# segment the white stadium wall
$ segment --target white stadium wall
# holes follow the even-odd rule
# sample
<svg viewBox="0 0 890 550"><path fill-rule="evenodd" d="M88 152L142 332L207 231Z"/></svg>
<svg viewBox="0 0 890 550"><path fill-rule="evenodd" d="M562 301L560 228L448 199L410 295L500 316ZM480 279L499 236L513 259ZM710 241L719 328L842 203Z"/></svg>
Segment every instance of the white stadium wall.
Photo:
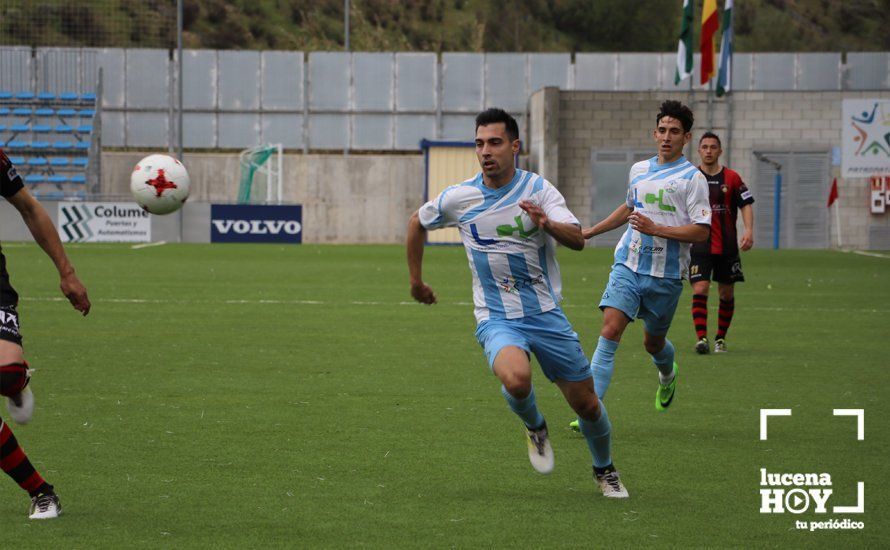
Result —
<svg viewBox="0 0 890 550"><path fill-rule="evenodd" d="M832 151L842 146L842 102L847 99L890 99L890 90L832 92L772 91L735 91L731 100L713 100L709 107L706 92L606 92L545 89L534 93L529 103L530 166L555 183L566 197L568 205L584 223L592 222L593 200L593 157L596 152L627 152L652 156L655 150L652 135L655 115L663 99L675 99L691 105L695 114L693 145L704 131L710 129L720 135L724 145L723 162L740 173L757 198L768 199L772 192L772 177L764 177L764 165L755 159L754 152L819 160L816 189L808 190L807 196L795 195L794 182L786 176L783 191L806 206L792 209L783 221L781 246L790 248L837 247L836 214L825 206L833 177L838 179L841 243L844 248L890 249L890 213L871 214L869 208L869 180L864 178L841 178L841 165L834 164ZM772 247L771 210L763 207L769 200L761 200L754 205L757 216L756 247ZM699 162L693 146L691 161ZM797 171L806 171L810 166L798 166ZM789 240L797 228L799 238Z"/></svg>

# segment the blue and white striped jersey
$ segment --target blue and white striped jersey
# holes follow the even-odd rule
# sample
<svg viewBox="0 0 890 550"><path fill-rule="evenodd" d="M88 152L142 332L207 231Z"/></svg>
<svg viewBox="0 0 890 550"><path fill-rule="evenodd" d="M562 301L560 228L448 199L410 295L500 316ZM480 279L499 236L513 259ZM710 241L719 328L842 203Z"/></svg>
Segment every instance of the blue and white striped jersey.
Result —
<svg viewBox="0 0 890 550"><path fill-rule="evenodd" d="M682 156L677 160L660 166L656 157L634 164L629 173L627 206L642 213L658 224L675 227L695 223L710 226L711 214L707 180L697 167ZM622 264L638 273L662 278L683 279L687 277L691 244L643 234L629 226L615 249L615 264Z"/></svg>
<svg viewBox="0 0 890 550"><path fill-rule="evenodd" d="M555 255L556 242L551 236L533 224L530 218L517 204L522 200L529 200L538 204L552 221L580 225L577 219L566 207L564 198L554 186L537 174L517 169L515 175L508 185L496 190L485 186L481 173L461 184L450 186L419 209L420 222L427 229L458 226L467 255L473 279L473 296L477 323L489 319L513 319L534 315L556 309L561 298L561 278Z"/></svg>

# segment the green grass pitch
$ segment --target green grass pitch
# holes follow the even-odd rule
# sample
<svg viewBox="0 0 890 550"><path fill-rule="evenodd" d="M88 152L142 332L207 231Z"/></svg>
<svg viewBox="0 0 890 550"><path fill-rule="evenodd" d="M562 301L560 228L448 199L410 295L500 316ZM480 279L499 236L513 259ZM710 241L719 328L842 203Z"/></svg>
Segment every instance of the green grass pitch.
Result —
<svg viewBox="0 0 890 550"><path fill-rule="evenodd" d="M12 243L5 247L13 282L23 297L20 308L27 357L37 371L33 381L38 406L32 424L13 428L24 448L63 499L64 516L55 522L28 522L26 495L5 476L0 477L0 521L6 545L21 547L302 547L696 547L883 546L888 539L888 349L890 310L890 258L826 251L753 251L742 256L748 281L739 286L726 355L695 356L688 284L669 335L678 349L681 374L676 401L665 415L655 412L656 373L642 347L640 323L631 324L618 351L615 376L607 401L613 425L613 454L632 498L609 502L596 491L585 441L567 429L572 412L536 367L534 378L541 407L551 427L557 467L551 476L536 475L528 463L520 424L505 405L473 334L470 277L462 248L427 247L424 274L441 302L430 308L411 303L402 246L171 245L134 250L124 245L79 245L68 249L95 305L83 319L60 296L52 264L35 245ZM856 481L865 481L865 514L759 514L760 467L772 472L830 472L835 492L828 504L854 506ZM593 350L602 317L595 307L608 275L612 251L559 252L564 277L565 309L589 355ZM833 518L863 521L864 531L801 531L794 520L816 521ZM794 416L771 421L768 441L759 441L760 408L791 408ZM856 441L854 418L832 417L832 408L865 408L865 441ZM716 288L709 303L712 338L716 320Z"/></svg>

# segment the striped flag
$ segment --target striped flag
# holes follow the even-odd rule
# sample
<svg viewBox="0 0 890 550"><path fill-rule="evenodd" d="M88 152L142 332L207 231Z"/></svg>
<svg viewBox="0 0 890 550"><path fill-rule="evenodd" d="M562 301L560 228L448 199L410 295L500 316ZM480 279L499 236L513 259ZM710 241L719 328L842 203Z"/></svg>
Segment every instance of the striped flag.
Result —
<svg viewBox="0 0 890 550"><path fill-rule="evenodd" d="M701 73L700 84L705 85L715 74L715 69L714 38L719 26L717 11L716 0L704 0L702 16L702 29L700 39L701 63Z"/></svg>
<svg viewBox="0 0 890 550"><path fill-rule="evenodd" d="M692 74L693 68L692 34L693 20L693 8L691 0L684 0L683 5L683 9L677 56L677 65L675 73L675 84L678 84Z"/></svg>
<svg viewBox="0 0 890 550"><path fill-rule="evenodd" d="M722 18L722 29L721 54L716 93L718 97L722 96L731 90L732 63L733 43L733 21L732 14L733 0L726 0L725 7Z"/></svg>

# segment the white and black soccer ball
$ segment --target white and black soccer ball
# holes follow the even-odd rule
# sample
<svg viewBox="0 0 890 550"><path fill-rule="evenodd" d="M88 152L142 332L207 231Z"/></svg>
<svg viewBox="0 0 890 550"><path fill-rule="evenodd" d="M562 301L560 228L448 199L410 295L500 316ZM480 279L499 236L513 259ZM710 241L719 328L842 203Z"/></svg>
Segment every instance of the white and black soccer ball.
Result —
<svg viewBox="0 0 890 550"><path fill-rule="evenodd" d="M184 165L178 160L170 156L161 154L153 154L144 158L135 166L131 176L130 188L135 200L142 208L151 213L161 215L172 213L180 209L189 196L190 180L188 173Z"/></svg>

